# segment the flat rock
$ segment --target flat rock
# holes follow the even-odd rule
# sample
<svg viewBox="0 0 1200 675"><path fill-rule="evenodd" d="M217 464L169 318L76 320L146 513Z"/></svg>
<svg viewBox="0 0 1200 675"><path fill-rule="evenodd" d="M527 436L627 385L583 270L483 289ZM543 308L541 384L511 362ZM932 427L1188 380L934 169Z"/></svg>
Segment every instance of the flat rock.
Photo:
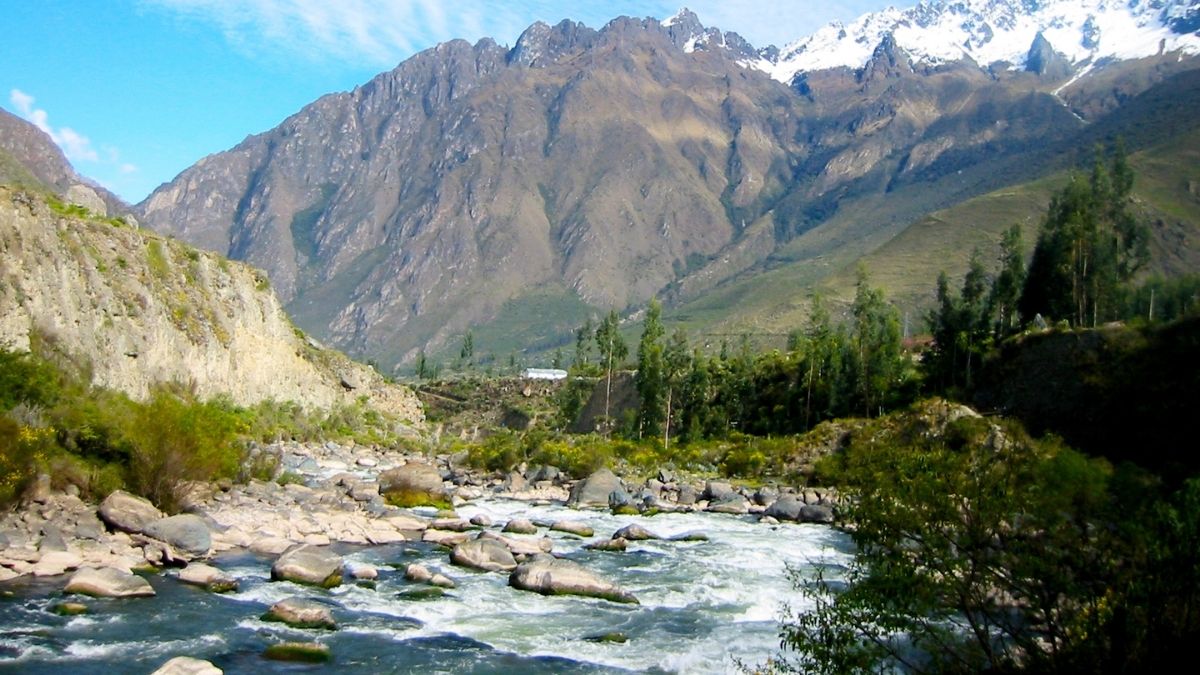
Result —
<svg viewBox="0 0 1200 675"><path fill-rule="evenodd" d="M146 525L143 530L144 534L167 543L177 550L193 556L203 556L208 554L212 546L211 533L204 520L194 514L181 514L154 521Z"/></svg>
<svg viewBox="0 0 1200 675"><path fill-rule="evenodd" d="M491 539L484 538L464 542L456 545L450 556L451 562L458 565L486 571L510 571L518 566L511 551L501 542Z"/></svg>
<svg viewBox="0 0 1200 675"><path fill-rule="evenodd" d="M565 594L601 598L616 602L638 604L636 597L613 582L604 578L579 564L565 559L557 559L550 556L540 556L518 566L509 577L509 585L520 590L532 591L545 595L560 595Z"/></svg>
<svg viewBox="0 0 1200 675"><path fill-rule="evenodd" d="M98 597L146 597L155 595L155 591L146 579L124 571L109 567L97 568L81 568L72 575L64 589L64 593L75 593Z"/></svg>
<svg viewBox="0 0 1200 675"><path fill-rule="evenodd" d="M169 660L150 675L223 675L223 671L208 661L180 655Z"/></svg>
<svg viewBox="0 0 1200 675"><path fill-rule="evenodd" d="M718 513L738 515L743 515L749 513L749 505L743 497L735 492L730 491L718 500L710 502L706 510L713 513Z"/></svg>
<svg viewBox="0 0 1200 675"><path fill-rule="evenodd" d="M101 519L113 529L133 533L141 533L147 525L164 517L163 513L149 501L145 499L121 490L117 490L110 494L99 506L98 513Z"/></svg>
<svg viewBox="0 0 1200 675"><path fill-rule="evenodd" d="M553 550L553 541L547 537L535 539L520 539L512 537L508 537L492 532L484 532L479 535L479 539L492 539L498 541L507 547L514 556L521 555L534 555L542 553L547 553Z"/></svg>
<svg viewBox="0 0 1200 675"><path fill-rule="evenodd" d="M593 536L594 532L593 528L583 523L576 521L557 521L551 524L550 529L554 531L559 531L585 538Z"/></svg>
<svg viewBox="0 0 1200 675"><path fill-rule="evenodd" d="M328 588L340 585L342 580L343 559L328 549L304 544L288 550L272 565L271 574L272 580L284 580L320 586Z"/></svg>
<svg viewBox="0 0 1200 675"><path fill-rule="evenodd" d="M584 548L591 550L617 552L621 552L627 550L627 540L623 538L615 537L608 540L602 540L586 544Z"/></svg>
<svg viewBox="0 0 1200 675"><path fill-rule="evenodd" d="M43 553L38 561L33 565L32 574L36 576L57 576L77 568L83 563L83 559L76 553L63 550L53 550Z"/></svg>
<svg viewBox="0 0 1200 675"><path fill-rule="evenodd" d="M433 543L444 546L452 547L467 541L471 539L471 534L463 532L453 532L430 529L426 529L422 535L422 541Z"/></svg>

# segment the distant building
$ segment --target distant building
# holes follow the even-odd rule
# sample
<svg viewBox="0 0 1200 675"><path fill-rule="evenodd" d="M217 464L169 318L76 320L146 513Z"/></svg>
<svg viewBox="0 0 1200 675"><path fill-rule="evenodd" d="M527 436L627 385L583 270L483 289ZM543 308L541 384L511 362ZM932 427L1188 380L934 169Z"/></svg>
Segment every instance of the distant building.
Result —
<svg viewBox="0 0 1200 675"><path fill-rule="evenodd" d="M525 368L521 374L524 379L547 380L561 380L567 378L568 374L566 370L556 369L532 368Z"/></svg>

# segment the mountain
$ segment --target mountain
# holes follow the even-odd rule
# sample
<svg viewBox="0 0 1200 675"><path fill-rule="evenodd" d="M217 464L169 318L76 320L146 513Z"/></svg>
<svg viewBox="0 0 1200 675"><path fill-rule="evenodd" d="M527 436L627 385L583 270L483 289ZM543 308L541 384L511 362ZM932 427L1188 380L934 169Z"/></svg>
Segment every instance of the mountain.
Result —
<svg viewBox="0 0 1200 675"><path fill-rule="evenodd" d="M102 215L130 217L131 208L112 193L78 175L55 143L43 132L32 124L0 108L0 184L15 185L50 192L75 203L79 203Z"/></svg>
<svg viewBox="0 0 1200 675"><path fill-rule="evenodd" d="M139 227L133 222L91 210L91 204L66 202L55 194L64 180L70 185L63 195L75 195L78 177L45 134L25 122L0 119L0 157L4 173L0 175L0 342L5 348L58 354L91 375L92 383L144 398L156 384L180 383L205 398L223 395L244 406L268 400L293 401L305 407L329 408L362 400L374 408L414 422L423 418L420 404L408 388L388 383L377 372L315 342L292 325L261 272ZM38 159L26 166L16 156Z"/></svg>
<svg viewBox="0 0 1200 675"><path fill-rule="evenodd" d="M263 268L300 326L350 352L390 366L451 347L470 329L478 346L495 354L553 346L594 311L637 308L654 295L667 299L672 318L701 330L717 325L750 330L775 310L761 301L772 294L797 294L882 245L930 212L1065 168L1079 146L1107 138L1087 135L1110 120L1153 87L1197 66L1196 3L980 2L973 0L881 12L779 48L756 49L736 34L705 27L687 10L665 21L618 18L597 31L573 22L532 25L510 49L489 40L448 42L416 55L353 91L324 96L269 131L197 163L137 206L140 217L156 229ZM741 293L785 267L800 269L797 286ZM1165 127L1187 127L1194 115L1175 109Z"/></svg>

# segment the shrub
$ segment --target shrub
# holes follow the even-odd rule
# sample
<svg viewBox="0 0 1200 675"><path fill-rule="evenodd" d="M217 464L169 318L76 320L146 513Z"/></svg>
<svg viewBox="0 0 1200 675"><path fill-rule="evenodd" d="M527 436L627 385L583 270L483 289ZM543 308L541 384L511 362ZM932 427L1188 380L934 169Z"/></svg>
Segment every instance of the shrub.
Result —
<svg viewBox="0 0 1200 675"><path fill-rule="evenodd" d="M126 432L130 447L129 484L134 491L150 500L166 512L176 512L187 481L202 480L236 476L243 457L243 450L236 439L236 417L219 404L188 402L161 390L153 394L150 401L136 409L133 420Z"/></svg>
<svg viewBox="0 0 1200 675"><path fill-rule="evenodd" d="M47 430L25 426L0 415L0 509L15 503L25 491L36 472L39 461L44 461L44 453L51 436Z"/></svg>

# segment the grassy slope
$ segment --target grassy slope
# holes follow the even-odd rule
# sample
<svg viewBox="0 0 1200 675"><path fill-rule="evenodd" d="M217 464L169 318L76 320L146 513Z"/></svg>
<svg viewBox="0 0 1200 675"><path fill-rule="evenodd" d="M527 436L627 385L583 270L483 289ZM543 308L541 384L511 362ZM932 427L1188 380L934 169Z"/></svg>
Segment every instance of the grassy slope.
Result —
<svg viewBox="0 0 1200 675"><path fill-rule="evenodd" d="M1058 171L1038 180L1003 188L928 215L905 227L887 227L872 238L856 238L853 213L838 217L782 250L795 258L770 270L741 278L668 313L666 318L698 333L752 333L761 344L777 345L788 330L805 324L809 297L813 288L838 304L852 300L856 266L861 262L912 322L914 331L923 329L918 319L933 300L934 280L942 269L954 277L964 275L971 250L978 247L988 265L998 257L1000 234L1014 223L1022 225L1027 250L1032 251L1038 227L1052 193L1066 182L1069 172ZM1197 269L1200 264L1200 129L1130 156L1137 175L1135 190L1136 209L1155 232L1153 272L1173 274ZM855 213L870 214L878 205L870 204L856 207Z"/></svg>

